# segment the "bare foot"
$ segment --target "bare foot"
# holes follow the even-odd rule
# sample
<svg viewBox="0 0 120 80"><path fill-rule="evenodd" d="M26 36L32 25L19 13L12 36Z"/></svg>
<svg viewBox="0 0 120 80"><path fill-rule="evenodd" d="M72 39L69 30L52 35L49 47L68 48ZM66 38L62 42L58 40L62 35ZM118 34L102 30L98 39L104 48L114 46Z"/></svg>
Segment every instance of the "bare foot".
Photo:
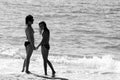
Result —
<svg viewBox="0 0 120 80"><path fill-rule="evenodd" d="M44 74L47 75L47 73Z"/></svg>
<svg viewBox="0 0 120 80"><path fill-rule="evenodd" d="M28 74L32 73L30 71L26 71L27 75Z"/></svg>
<svg viewBox="0 0 120 80"><path fill-rule="evenodd" d="M57 72L53 71L52 76L53 77L55 77L55 73Z"/></svg>
<svg viewBox="0 0 120 80"><path fill-rule="evenodd" d="M24 72L24 68L23 70L20 72Z"/></svg>

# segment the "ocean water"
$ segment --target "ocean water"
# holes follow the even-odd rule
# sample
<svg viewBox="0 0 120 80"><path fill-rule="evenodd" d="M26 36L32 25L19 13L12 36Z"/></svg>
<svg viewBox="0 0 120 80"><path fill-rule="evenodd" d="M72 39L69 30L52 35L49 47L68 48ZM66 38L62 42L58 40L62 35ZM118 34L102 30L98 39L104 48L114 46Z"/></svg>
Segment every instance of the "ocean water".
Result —
<svg viewBox="0 0 120 80"><path fill-rule="evenodd" d="M114 61L120 59L120 6L120 0L53 0L21 0L0 0L0 51L0 55L3 56L11 56L24 57L26 53L23 45L26 38L25 37L25 17L29 14L33 15L35 20L33 26L33 27L35 31L35 43L36 47L40 42L41 40L41 36L38 31L38 23L41 21L45 21L47 24L47 26L50 30L51 35L50 38L50 43L51 47L50 51L50 55L54 61L69 63L70 59L73 64L77 62L81 64L81 61L87 65L87 63L90 59L93 61L90 61L96 65L96 60L98 61L100 65L104 64L103 62L107 63L106 60L116 62L115 66L118 68L120 66L119 61ZM40 54L40 49L36 51L34 51L33 56L36 54ZM109 63L105 65L110 65L113 63Z"/></svg>

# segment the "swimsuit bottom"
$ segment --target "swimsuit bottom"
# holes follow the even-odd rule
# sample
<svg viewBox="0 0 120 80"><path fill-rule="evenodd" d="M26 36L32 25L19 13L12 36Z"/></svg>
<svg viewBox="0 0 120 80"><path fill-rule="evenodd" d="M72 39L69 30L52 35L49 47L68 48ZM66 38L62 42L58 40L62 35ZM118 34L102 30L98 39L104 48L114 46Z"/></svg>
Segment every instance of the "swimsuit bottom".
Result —
<svg viewBox="0 0 120 80"><path fill-rule="evenodd" d="M47 49L49 50L50 48L49 44L43 44L45 45L41 45L43 46Z"/></svg>
<svg viewBox="0 0 120 80"><path fill-rule="evenodd" d="M25 41L24 46L26 47L31 43L29 41Z"/></svg>

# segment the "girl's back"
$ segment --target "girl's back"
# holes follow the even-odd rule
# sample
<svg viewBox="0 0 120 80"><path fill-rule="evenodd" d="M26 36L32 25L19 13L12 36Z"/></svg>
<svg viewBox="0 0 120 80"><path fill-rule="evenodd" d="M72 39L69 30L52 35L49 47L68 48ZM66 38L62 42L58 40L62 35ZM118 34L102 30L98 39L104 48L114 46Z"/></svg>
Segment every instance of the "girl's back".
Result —
<svg viewBox="0 0 120 80"><path fill-rule="evenodd" d="M50 34L49 30L47 30L43 32L42 37L43 37L42 42L43 40L42 44L44 45L45 44L49 44L49 40Z"/></svg>

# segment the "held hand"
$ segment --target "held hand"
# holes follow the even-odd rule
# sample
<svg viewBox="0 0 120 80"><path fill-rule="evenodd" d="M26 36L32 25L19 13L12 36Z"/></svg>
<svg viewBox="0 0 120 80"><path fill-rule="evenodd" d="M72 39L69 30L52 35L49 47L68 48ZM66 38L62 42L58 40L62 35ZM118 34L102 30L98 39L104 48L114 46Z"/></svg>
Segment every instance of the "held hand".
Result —
<svg viewBox="0 0 120 80"><path fill-rule="evenodd" d="M33 46L33 50L36 50L36 48L37 47Z"/></svg>
<svg viewBox="0 0 120 80"><path fill-rule="evenodd" d="M37 48L36 46L34 50L37 50Z"/></svg>
<svg viewBox="0 0 120 80"><path fill-rule="evenodd" d="M38 46L35 48L38 49L40 47Z"/></svg>
<svg viewBox="0 0 120 80"><path fill-rule="evenodd" d="M35 46L33 49L34 50L36 50Z"/></svg>
<svg viewBox="0 0 120 80"><path fill-rule="evenodd" d="M38 49L41 44L40 44L35 48Z"/></svg>

